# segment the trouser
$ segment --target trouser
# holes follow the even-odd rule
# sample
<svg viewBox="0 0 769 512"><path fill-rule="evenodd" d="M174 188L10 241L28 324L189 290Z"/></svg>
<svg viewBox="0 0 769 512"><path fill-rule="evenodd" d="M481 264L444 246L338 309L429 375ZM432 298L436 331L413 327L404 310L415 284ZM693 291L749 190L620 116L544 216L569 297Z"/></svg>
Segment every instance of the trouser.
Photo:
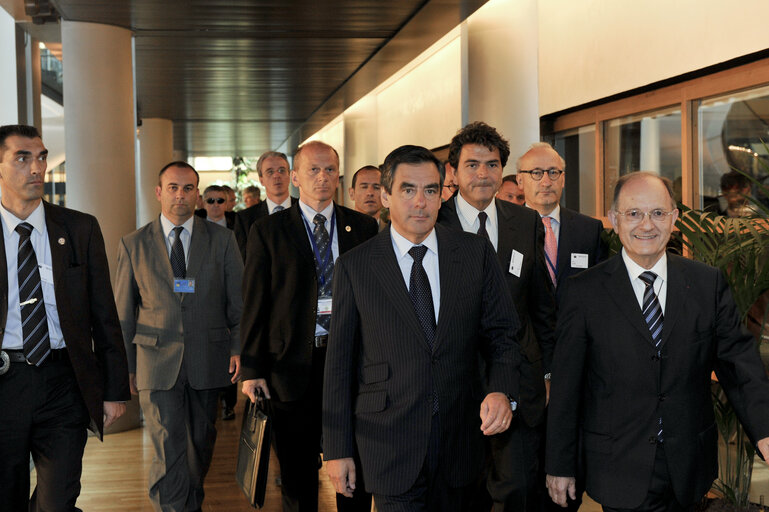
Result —
<svg viewBox="0 0 769 512"><path fill-rule="evenodd" d="M178 379L170 390L140 390L139 396L146 426L152 440L154 455L149 474L149 497L155 510L166 512L181 512L200 509L204 498L204 479L210 465L216 438L215 422L219 389L197 390L190 387L183 364Z"/></svg>
<svg viewBox="0 0 769 512"><path fill-rule="evenodd" d="M81 489L80 482L83 454L90 420L72 368L65 351L56 350L38 368L24 363L11 363L8 372L0 377L0 410L2 414L0 421L0 511L23 511L70 512L77 509L75 505ZM33 496L29 498L30 476L30 452L35 463L37 483Z"/></svg>

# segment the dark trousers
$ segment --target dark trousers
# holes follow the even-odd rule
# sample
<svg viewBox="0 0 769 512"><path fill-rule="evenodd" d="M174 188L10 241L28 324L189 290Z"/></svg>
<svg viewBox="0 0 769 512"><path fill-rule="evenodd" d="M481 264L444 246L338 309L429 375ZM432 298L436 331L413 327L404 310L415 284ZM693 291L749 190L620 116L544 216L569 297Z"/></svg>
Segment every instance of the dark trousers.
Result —
<svg viewBox="0 0 769 512"><path fill-rule="evenodd" d="M0 511L73 511L81 489L80 482L83 454L90 420L69 361L65 358L58 361L45 360L39 368L23 363L11 363L9 371L0 377L0 488ZM29 496L30 478L29 457L31 452L37 472L37 485L31 500Z"/></svg>
<svg viewBox="0 0 769 512"><path fill-rule="evenodd" d="M657 443L654 466L648 493L643 502L637 507L630 509L613 508L602 506L604 512L682 512L691 511L692 507L684 507L676 500L673 490L664 449L664 443Z"/></svg>
<svg viewBox="0 0 769 512"><path fill-rule="evenodd" d="M374 495L374 499L378 512L461 512L467 496L468 487L455 488L448 485L441 470L440 436L440 423L438 415L433 415L428 451L422 468L414 484L406 493L399 495ZM451 454L446 454L448 458Z"/></svg>
<svg viewBox="0 0 769 512"><path fill-rule="evenodd" d="M219 389L197 390L190 387L183 365L176 383L170 390L140 390L139 398L145 422L153 444L154 455L149 474L149 496L155 510L182 512L200 509L204 498L204 479L210 465L217 433L215 426Z"/></svg>
<svg viewBox="0 0 769 512"><path fill-rule="evenodd" d="M221 390L221 397L224 402L225 406L231 409L235 408L237 401L237 384L231 384Z"/></svg>
<svg viewBox="0 0 769 512"><path fill-rule="evenodd" d="M311 383L306 394L299 400L287 402L279 400L274 392L268 402L273 428L274 444L280 467L283 512L314 512L318 510L318 476L321 448L321 413L325 348L315 348L313 354ZM363 485L356 485L356 490L352 499L337 494L338 509L349 512L369 512L371 508L371 495L366 493ZM361 471L356 471L356 475L362 475Z"/></svg>
<svg viewBox="0 0 769 512"><path fill-rule="evenodd" d="M497 512L539 511L539 490L537 483L537 475L539 464L539 451L541 426L529 427L519 417L508 430L490 438L491 462L488 472L487 488L494 504L492 509Z"/></svg>

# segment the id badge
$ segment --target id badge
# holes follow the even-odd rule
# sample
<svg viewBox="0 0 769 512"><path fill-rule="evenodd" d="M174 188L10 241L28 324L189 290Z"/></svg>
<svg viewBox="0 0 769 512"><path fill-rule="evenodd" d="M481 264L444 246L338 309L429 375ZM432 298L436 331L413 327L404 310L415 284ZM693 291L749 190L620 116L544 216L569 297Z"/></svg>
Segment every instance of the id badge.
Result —
<svg viewBox="0 0 769 512"><path fill-rule="evenodd" d="M588 254L582 253L571 253L571 268L580 268L584 269L588 268Z"/></svg>
<svg viewBox="0 0 769 512"><path fill-rule="evenodd" d="M317 315L332 315L332 297L328 296L322 296L318 298L318 304Z"/></svg>
<svg viewBox="0 0 769 512"><path fill-rule="evenodd" d="M195 279L174 279L174 292L181 293L195 293Z"/></svg>
<svg viewBox="0 0 769 512"><path fill-rule="evenodd" d="M508 271L516 277L520 277L522 268L523 260L523 254L513 249L511 256L510 263Z"/></svg>

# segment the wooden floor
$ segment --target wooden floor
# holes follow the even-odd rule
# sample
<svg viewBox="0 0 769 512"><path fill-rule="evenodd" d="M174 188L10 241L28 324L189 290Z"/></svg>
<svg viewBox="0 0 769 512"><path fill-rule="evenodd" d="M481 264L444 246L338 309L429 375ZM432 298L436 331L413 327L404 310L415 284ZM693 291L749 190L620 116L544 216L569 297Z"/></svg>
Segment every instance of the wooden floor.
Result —
<svg viewBox="0 0 769 512"><path fill-rule="evenodd" d="M106 436L103 444L95 438L89 438L84 457L81 495L77 504L84 512L107 511L134 512L149 512L153 510L147 497L147 476L152 457L152 444L144 428ZM241 425L244 397L240 394L236 408L237 416L234 421L217 421L218 435L212 464L205 483L206 495L202 510L210 512L239 512L253 511L235 482L235 472L238 438ZM276 486L277 462L273 453L270 463L270 474L264 511L281 512L280 488ZM336 511L333 488L326 476L325 470L320 470L319 507L321 511Z"/></svg>

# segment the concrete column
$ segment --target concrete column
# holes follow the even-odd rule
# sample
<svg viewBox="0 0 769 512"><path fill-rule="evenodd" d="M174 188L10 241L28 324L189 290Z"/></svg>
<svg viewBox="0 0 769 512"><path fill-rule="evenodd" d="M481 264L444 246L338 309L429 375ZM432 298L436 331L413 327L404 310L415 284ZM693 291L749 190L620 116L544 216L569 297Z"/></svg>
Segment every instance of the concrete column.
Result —
<svg viewBox="0 0 769 512"><path fill-rule="evenodd" d="M514 172L515 160L534 142L539 141L538 78L538 0L491 0L467 20L467 49L462 56L466 59L468 87L468 92L462 99L470 103L462 110L467 113L467 122L483 121L495 127L510 143L512 153L504 174Z"/></svg>
<svg viewBox="0 0 769 512"><path fill-rule="evenodd" d="M135 107L133 89L132 35L129 30L113 26L63 20L61 29L64 56L63 60L65 125L67 169L67 207L94 214L100 223L113 277L116 267L116 252L120 237L134 230L136 226L135 143Z"/></svg>
<svg viewBox="0 0 769 512"><path fill-rule="evenodd" d="M138 130L138 161L136 179L136 226L140 227L154 219L160 214L160 204L156 198L155 191L158 181L158 172L167 164L174 160L173 141L173 126L172 121L166 119L144 118Z"/></svg>
<svg viewBox="0 0 769 512"><path fill-rule="evenodd" d="M0 76L5 78L0 81L0 125L11 124L17 124L18 118L17 80L13 79L17 74L16 35L14 18L0 6Z"/></svg>
<svg viewBox="0 0 769 512"><path fill-rule="evenodd" d="M41 100L41 67L39 41L23 31L20 26L16 26L17 83L18 99L18 115L19 123L34 126L39 130L45 140L45 134L42 133Z"/></svg>

